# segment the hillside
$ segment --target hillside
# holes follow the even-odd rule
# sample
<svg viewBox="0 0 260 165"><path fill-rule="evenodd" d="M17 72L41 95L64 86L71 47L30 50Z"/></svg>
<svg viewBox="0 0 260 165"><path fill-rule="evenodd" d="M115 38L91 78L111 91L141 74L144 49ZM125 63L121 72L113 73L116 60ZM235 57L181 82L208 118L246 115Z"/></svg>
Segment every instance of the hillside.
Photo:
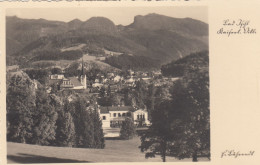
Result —
<svg viewBox="0 0 260 165"><path fill-rule="evenodd" d="M140 69L147 68L158 68L162 65L190 54L190 53L208 49L208 25L200 21L189 18L174 18L156 14L149 14L145 16L136 16L133 23L127 26L120 25L116 26L111 20L103 17L93 17L85 21L81 21L77 19L71 21L67 23L56 21L49 21L42 19L35 20L23 19L15 17L7 17L6 21L7 31L7 57L8 65L19 64L25 65L36 60L65 60L77 60L82 56L77 52L75 57L68 57L75 54L65 52L71 47L76 47L84 44L77 51L95 56L105 55L104 50L119 52L123 54L128 54L132 57L125 56L121 57L108 57L106 61L110 64L115 64L125 59L124 64L120 64L117 68L121 68L126 65L132 66ZM62 57L61 53L66 54L66 57Z"/></svg>
<svg viewBox="0 0 260 165"><path fill-rule="evenodd" d="M81 24L80 29L80 30L87 31L87 33L98 33L98 34L102 33L107 34L113 34L117 33L117 30L115 24L110 20L106 18L102 17L93 17L91 18L85 22Z"/></svg>
<svg viewBox="0 0 260 165"><path fill-rule="evenodd" d="M58 21L50 21L42 19L36 19L38 20L32 19L21 19L15 16L11 16L13 17L6 17L6 29L7 49L7 55L9 55L15 53L20 50L27 45L40 38L45 36L54 35L67 31L66 24L66 23ZM19 45L19 47L15 46Z"/></svg>
<svg viewBox="0 0 260 165"><path fill-rule="evenodd" d="M123 54L125 55L115 56L111 57L106 59L105 62L117 68L122 69L142 70L146 70L148 71L150 69L158 69L158 65L156 60L149 58L151 57L137 56L133 56L127 55Z"/></svg>
<svg viewBox="0 0 260 165"><path fill-rule="evenodd" d="M190 55L176 61L172 61L171 63L164 65L161 68L162 74L165 76L179 77L184 75L186 72L191 71L201 70L206 69L208 72L209 66L209 55L208 51L201 51L203 52L193 53Z"/></svg>

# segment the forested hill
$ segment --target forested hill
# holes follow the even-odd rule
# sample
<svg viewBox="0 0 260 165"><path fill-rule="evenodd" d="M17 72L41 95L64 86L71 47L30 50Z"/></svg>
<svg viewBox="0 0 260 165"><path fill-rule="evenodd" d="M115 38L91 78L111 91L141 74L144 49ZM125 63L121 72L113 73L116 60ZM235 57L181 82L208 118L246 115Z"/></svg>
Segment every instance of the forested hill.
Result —
<svg viewBox="0 0 260 165"><path fill-rule="evenodd" d="M209 68L209 55L208 51L201 51L203 52L193 53L190 55L185 57L178 60L162 66L161 69L163 75L165 76L180 77L184 75L184 74L188 72L206 69L208 70Z"/></svg>
<svg viewBox="0 0 260 165"><path fill-rule="evenodd" d="M51 60L54 55L58 56L68 48L79 45L84 45L76 49L86 53L99 52L94 55L105 53L102 50L107 50L124 54L126 56L120 57L115 57L106 60L111 64L119 65L118 68L123 67L121 63L117 64L117 61L125 60L129 66L140 68L159 67L169 61L175 60L188 55L193 52L197 52L203 50L208 49L208 25L200 21L189 18L174 18L156 14L150 14L143 16L136 16L133 23L127 26L116 25L109 19L102 17L93 17L85 21L76 19L69 22L54 21L50 21L42 19L23 19L16 17L7 17L6 20L7 37L6 35L7 53L7 62L12 61L12 65L17 59L17 63L22 62L32 62L38 60ZM65 59L74 60L82 56L70 57L67 56L74 56L72 51L64 56ZM54 57L54 60L62 60L63 56L58 58ZM141 59L147 63L143 62L135 63ZM51 57L49 51L53 51ZM46 55L47 57L42 57Z"/></svg>

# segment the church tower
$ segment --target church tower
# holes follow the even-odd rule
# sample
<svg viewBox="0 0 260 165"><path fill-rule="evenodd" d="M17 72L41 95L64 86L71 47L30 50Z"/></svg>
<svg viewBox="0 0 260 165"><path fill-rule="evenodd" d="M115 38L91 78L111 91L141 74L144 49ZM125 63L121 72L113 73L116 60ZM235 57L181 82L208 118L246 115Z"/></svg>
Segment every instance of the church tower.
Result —
<svg viewBox="0 0 260 165"><path fill-rule="evenodd" d="M80 81L83 86L84 89L87 89L87 83L86 74L84 74L84 67L83 56L82 58L82 66L80 78Z"/></svg>

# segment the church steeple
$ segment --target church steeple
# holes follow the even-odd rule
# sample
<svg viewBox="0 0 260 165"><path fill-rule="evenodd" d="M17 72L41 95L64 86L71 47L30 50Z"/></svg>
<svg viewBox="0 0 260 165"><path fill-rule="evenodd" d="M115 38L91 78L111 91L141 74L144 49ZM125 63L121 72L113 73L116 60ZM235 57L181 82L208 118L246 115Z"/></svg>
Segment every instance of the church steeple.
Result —
<svg viewBox="0 0 260 165"><path fill-rule="evenodd" d="M84 69L83 56L82 59L82 65L81 76L85 75L84 74Z"/></svg>
<svg viewBox="0 0 260 165"><path fill-rule="evenodd" d="M86 75L84 75L84 67L83 56L82 58L82 64L81 75L79 76L81 84L84 86L84 89L88 88L87 87L87 82Z"/></svg>

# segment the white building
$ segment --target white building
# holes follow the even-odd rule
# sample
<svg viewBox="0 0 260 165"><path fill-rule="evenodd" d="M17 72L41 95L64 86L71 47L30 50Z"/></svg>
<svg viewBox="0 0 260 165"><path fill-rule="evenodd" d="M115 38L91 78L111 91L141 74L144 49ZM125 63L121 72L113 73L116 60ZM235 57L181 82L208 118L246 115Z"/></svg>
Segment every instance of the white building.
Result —
<svg viewBox="0 0 260 165"><path fill-rule="evenodd" d="M114 77L114 82L119 82L121 80L121 76L118 75Z"/></svg>
<svg viewBox="0 0 260 165"><path fill-rule="evenodd" d="M148 119L148 113L146 110L140 109L136 109L130 106L110 106L106 107L100 107L99 109L100 117L102 121L103 128L117 127L121 127L120 126L125 119L127 117L131 117L136 125L140 125L138 124L145 125L149 125L150 123ZM141 122L143 123L140 123Z"/></svg>
<svg viewBox="0 0 260 165"><path fill-rule="evenodd" d="M139 109L132 112L132 117L134 121L134 122L137 126L139 123L139 122L143 122L143 124L147 125L151 124L150 123L148 119L148 115L147 111L142 109Z"/></svg>
<svg viewBox="0 0 260 165"><path fill-rule="evenodd" d="M62 74L53 74L49 76L51 80L60 80L64 79L64 75Z"/></svg>

